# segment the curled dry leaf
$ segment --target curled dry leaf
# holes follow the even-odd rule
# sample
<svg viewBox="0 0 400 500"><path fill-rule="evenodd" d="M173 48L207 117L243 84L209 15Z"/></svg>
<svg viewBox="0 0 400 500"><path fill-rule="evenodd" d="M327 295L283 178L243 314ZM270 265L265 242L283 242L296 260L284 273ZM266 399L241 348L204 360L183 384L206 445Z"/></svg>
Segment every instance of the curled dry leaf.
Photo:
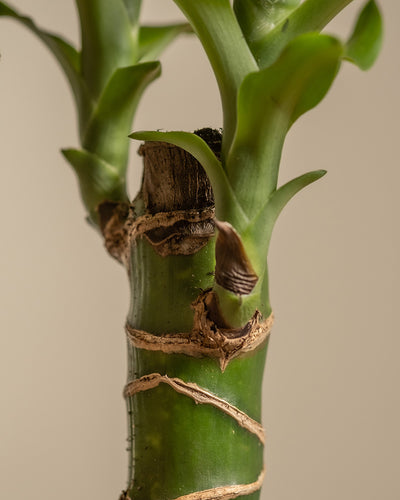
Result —
<svg viewBox="0 0 400 500"><path fill-rule="evenodd" d="M232 292L237 295L245 295L251 293L258 281L258 277L255 272L247 255L240 237L230 223L226 222L216 221L215 223L218 230L218 236L216 242L216 260L215 277L217 284L227 290Z"/></svg>

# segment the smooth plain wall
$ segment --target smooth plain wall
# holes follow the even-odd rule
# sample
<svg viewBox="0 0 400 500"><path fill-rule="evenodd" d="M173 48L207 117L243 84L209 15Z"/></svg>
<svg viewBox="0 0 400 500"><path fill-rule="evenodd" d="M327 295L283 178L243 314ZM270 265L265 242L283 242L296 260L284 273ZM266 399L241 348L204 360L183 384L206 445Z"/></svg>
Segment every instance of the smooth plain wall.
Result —
<svg viewBox="0 0 400 500"><path fill-rule="evenodd" d="M276 317L265 374L263 420L267 430L266 461L268 473L262 495L262 500L399 500L400 490L398 478L400 441L399 356L400 349L398 315L400 269L399 262L399 95L400 67L398 22L400 7L398 0L383 0L382 7L386 23L385 47L377 65L366 74L346 63L324 103L299 121L288 137L281 168L281 182L306 171L325 168L329 175L297 196L282 214L275 230L269 258L272 301ZM86 225L73 173L57 151L62 147L78 146L70 92L51 56L33 36L12 21L0 20L1 239L0 322L0 498L52 500L116 499L126 480L125 408L121 394L125 379L125 348L123 326L128 306L128 284L123 270L105 254L98 235ZM187 37L173 44L163 58L164 77L149 88L136 116L135 129L191 129L222 125L218 94L209 66L197 41ZM37 19L40 24L78 41L77 22L73 0L15 0L14 4ZM180 19L172 0L145 0L144 17L149 21ZM347 34L361 2L357 0L328 30ZM134 195L140 173L140 161L133 153L130 186Z"/></svg>

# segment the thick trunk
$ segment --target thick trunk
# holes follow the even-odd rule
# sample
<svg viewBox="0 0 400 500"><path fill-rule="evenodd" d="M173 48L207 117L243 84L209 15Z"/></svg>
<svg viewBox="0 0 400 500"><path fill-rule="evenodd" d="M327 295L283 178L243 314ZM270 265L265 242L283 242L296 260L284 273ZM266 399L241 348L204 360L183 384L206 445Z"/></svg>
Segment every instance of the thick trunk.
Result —
<svg viewBox="0 0 400 500"><path fill-rule="evenodd" d="M214 281L215 254L212 193L203 169L192 157L180 149L159 143L147 143L141 150L145 166L141 192L132 207L103 207L102 215L107 245L111 253L125 263L129 271L132 299L127 321L128 355L128 378L124 393L128 408L129 474L127 491L120 497L135 500L154 500L236 498L258 499L264 471L263 466L264 431L261 425L261 387L270 323L257 313L241 328L229 328L229 318L220 318L216 297L211 289Z"/></svg>
<svg viewBox="0 0 400 500"><path fill-rule="evenodd" d="M130 456L129 497L135 500L172 500L193 492L224 486L254 483L263 469L263 434L257 423L261 421L261 384L266 346L251 355L232 360L223 373L218 359L157 351L134 347L132 340L128 340L128 354L129 370L126 391L128 412ZM193 321L192 304L202 289L210 285L208 270L213 264L212 242L195 255L163 258L157 255L147 242L141 240L133 251L133 259L143 264L132 272L133 289L143 283L133 294L135 301L128 318L128 324L152 334L191 332ZM153 294L147 287L157 289ZM257 499L259 495L255 494L249 498Z"/></svg>

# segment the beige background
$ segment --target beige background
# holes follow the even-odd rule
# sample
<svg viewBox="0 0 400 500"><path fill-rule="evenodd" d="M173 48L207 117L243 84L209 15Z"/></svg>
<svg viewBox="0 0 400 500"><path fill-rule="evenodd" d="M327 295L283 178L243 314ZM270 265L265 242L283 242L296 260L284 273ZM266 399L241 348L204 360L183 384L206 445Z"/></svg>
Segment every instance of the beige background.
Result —
<svg viewBox="0 0 400 500"><path fill-rule="evenodd" d="M263 500L399 500L400 431L399 368L399 215L399 83L400 79L399 30L400 3L396 0L383 0L387 28L384 52L375 68L366 74L346 64L324 104L299 121L288 139L282 165L282 181L308 170L326 168L330 173L316 185L299 195L282 215L274 235L270 257L272 300L277 319L271 341L264 386L264 421L268 434L266 461L269 475L262 493ZM125 483L125 412L121 392L125 377L125 351L122 327L128 304L128 289L124 273L104 252L98 236L85 224L73 174L58 153L59 148L77 145L72 101L62 77L51 57L34 37L12 22L0 21L1 218L0 345L0 499L114 500ZM221 126L218 95L208 64L195 40L186 39L174 44L164 56L164 78L151 87L140 107L135 128L195 129L204 126ZM15 0L16 5L35 16L40 23L78 40L74 1ZM145 0L145 16L149 21L180 18L171 0ZM348 31L359 0L331 28L345 35ZM131 190L134 194L140 162L133 156L135 173L131 173Z"/></svg>

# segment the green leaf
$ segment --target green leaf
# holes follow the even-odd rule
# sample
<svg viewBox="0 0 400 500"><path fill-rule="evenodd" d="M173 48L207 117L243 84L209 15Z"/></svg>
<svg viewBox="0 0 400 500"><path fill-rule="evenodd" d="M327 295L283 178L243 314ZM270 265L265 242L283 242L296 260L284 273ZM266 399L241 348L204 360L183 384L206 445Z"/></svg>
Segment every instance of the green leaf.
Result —
<svg viewBox="0 0 400 500"><path fill-rule="evenodd" d="M263 68L270 66L279 56L290 41L302 34L313 32L319 32L338 14L354 0L305 0L293 11L285 18L281 20L278 24L255 43L252 46L253 53L260 67Z"/></svg>
<svg viewBox="0 0 400 500"><path fill-rule="evenodd" d="M379 54L382 45L383 35L383 23L381 14L374 0L370 0L363 8L359 16L353 32L346 46L346 58L362 69L367 70L373 65Z"/></svg>
<svg viewBox="0 0 400 500"><path fill-rule="evenodd" d="M113 74L117 68L134 65L137 60L137 44L136 35L132 27L129 13L123 0L76 0L81 24L82 54L82 74L93 97L97 100Z"/></svg>
<svg viewBox="0 0 400 500"><path fill-rule="evenodd" d="M138 24L140 12L141 8L142 0L123 0L128 14L128 16L132 26L134 26Z"/></svg>
<svg viewBox="0 0 400 500"><path fill-rule="evenodd" d="M195 157L203 167L209 177L213 190L216 202L216 215L218 219L230 222L238 231L247 223L247 219L244 215L240 206L235 198L228 180L220 162L205 141L198 136L189 132L177 131L171 132L149 131L138 131L128 136L136 140L157 141L166 142L179 147L185 150Z"/></svg>
<svg viewBox="0 0 400 500"><path fill-rule="evenodd" d="M164 49L176 39L181 34L188 33L192 33L192 27L187 23L181 23L165 26L141 26L139 32L139 52L138 57L141 62L149 61L157 59Z"/></svg>
<svg viewBox="0 0 400 500"><path fill-rule="evenodd" d="M254 266L257 273L260 273L266 264L266 257L274 225L280 213L286 205L300 190L319 179L326 174L326 170L317 170L302 175L288 182L272 193L270 197L242 235L249 257Z"/></svg>
<svg viewBox="0 0 400 500"><path fill-rule="evenodd" d="M300 4L301 0L277 0L273 1L259 0L234 0L233 5L235 13L245 37L253 53L253 44L256 48L258 42L272 29L283 19L284 19Z"/></svg>
<svg viewBox="0 0 400 500"><path fill-rule="evenodd" d="M117 69L102 93L89 121L82 140L83 147L115 167L120 172L125 172L129 147L128 134L131 128L134 115L141 96L146 87L156 78L160 75L161 67L159 62L155 61Z"/></svg>
<svg viewBox="0 0 400 500"><path fill-rule="evenodd" d="M64 72L72 90L77 106L80 118L81 127L88 113L90 113L92 102L85 84L80 75L80 54L72 45L62 38L56 35L39 28L30 17L22 15L3 2L0 2L0 16L5 16L10 17L20 22L35 34L43 42L56 58Z"/></svg>
<svg viewBox="0 0 400 500"><path fill-rule="evenodd" d="M37 27L37 26L31 18L20 14L4 3L0 1L0 16L5 16L10 17L20 22L28 28L40 38L47 46L67 73L79 74L80 68L80 55L74 47L66 41L60 37Z"/></svg>
<svg viewBox="0 0 400 500"><path fill-rule="evenodd" d="M237 92L245 76L249 73L258 69L257 65L244 37L233 11L230 0L174 0L194 29L202 44L211 64L220 90L223 112L223 130L222 157L225 157L229 149L236 125L236 112Z"/></svg>
<svg viewBox="0 0 400 500"><path fill-rule="evenodd" d="M91 221L95 224L98 224L97 206L104 201L127 201L125 179L121 177L117 169L92 153L84 150L68 149L64 149L62 152L64 156L71 165L76 173L78 177L82 199L89 213Z"/></svg>
<svg viewBox="0 0 400 500"><path fill-rule="evenodd" d="M231 150L227 159L226 170L232 186L241 206L246 207L246 213L251 218L259 209L264 199L276 189L281 152L286 134L291 125L299 116L316 106L327 93L337 73L343 50L341 44L333 37L314 33L302 35L290 43L275 64L270 67L251 74L244 81L238 95L238 124Z"/></svg>

